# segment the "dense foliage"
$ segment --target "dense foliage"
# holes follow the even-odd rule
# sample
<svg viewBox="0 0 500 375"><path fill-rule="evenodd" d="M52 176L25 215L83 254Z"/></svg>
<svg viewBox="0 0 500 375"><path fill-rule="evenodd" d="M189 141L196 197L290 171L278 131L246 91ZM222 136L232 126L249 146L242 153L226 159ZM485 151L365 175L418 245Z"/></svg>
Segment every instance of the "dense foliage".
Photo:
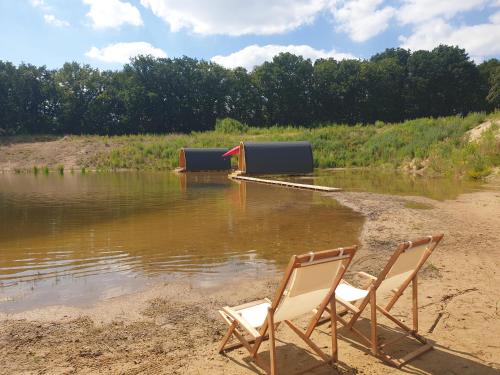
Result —
<svg viewBox="0 0 500 375"><path fill-rule="evenodd" d="M89 137L94 142L104 142L110 146L107 151L97 156L92 163L84 166L93 169L109 170L120 169L156 170L172 169L178 166L178 150L182 147L231 147L239 144L242 139L257 141L284 141L307 140L312 144L315 166L320 168L337 167L374 167L403 168L419 173L442 175L447 174L479 178L487 175L500 165L500 141L498 137L500 117L500 111L487 115L480 113L472 113L465 117L457 116L434 118L421 118L398 123L387 124L379 121L369 126L357 125L353 126L333 124L311 128L289 126L285 127L272 126L268 128L246 127L234 120L218 122L216 131L194 132L188 135L171 134L167 135L137 135L110 137ZM496 123L476 141L471 142L466 132L487 120Z"/></svg>
<svg viewBox="0 0 500 375"><path fill-rule="evenodd" d="M410 51L402 49L389 49L366 60L347 60L321 59L314 62L285 52L249 72L242 68L226 69L214 63L188 58L165 59L142 56L135 58L120 71L103 71L75 63L66 63L61 69L52 70L27 64L16 65L0 61L0 134L124 134L204 131L213 129L217 119L230 117L250 126L297 125L312 127L322 123L369 123L378 120L395 122L418 117L464 114L474 111L490 111L500 106L500 61L493 59L478 65L471 61L463 49L456 47L440 46L431 51Z"/></svg>

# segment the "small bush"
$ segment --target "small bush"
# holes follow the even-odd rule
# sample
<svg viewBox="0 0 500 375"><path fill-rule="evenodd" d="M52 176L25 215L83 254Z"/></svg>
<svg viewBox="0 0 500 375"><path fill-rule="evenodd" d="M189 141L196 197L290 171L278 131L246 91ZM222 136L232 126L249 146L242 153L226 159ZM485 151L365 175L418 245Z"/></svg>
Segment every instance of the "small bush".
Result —
<svg viewBox="0 0 500 375"><path fill-rule="evenodd" d="M215 131L222 133L227 134L246 133L249 129L248 125L242 123L237 120L230 118L226 118L222 119L217 119L215 126Z"/></svg>
<svg viewBox="0 0 500 375"><path fill-rule="evenodd" d="M57 170L60 175L63 175L64 173L64 165L61 164L57 166Z"/></svg>

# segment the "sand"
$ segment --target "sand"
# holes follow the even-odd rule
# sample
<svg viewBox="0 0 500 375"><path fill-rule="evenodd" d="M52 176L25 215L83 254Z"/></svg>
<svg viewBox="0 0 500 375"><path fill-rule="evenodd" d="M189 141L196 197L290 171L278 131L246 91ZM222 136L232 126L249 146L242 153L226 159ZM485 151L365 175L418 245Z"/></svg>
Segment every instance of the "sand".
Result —
<svg viewBox="0 0 500 375"><path fill-rule="evenodd" d="M9 172L19 170L31 169L35 166L41 168L46 166L52 169L62 164L66 170L78 170L82 167L95 164L94 161L99 154L108 150L111 145L102 139L86 137L56 136L19 136L15 137L6 137L0 140L0 172Z"/></svg>
<svg viewBox="0 0 500 375"><path fill-rule="evenodd" d="M500 315L498 307L500 292L499 266L500 262L500 191L485 191L462 195L455 199L441 202L419 197L398 197L368 193L332 193L332 198L364 214L366 219L361 238L361 246L350 271L364 270L376 274L398 242L434 233L445 232L445 238L430 259L420 277L420 332L436 342L435 349L399 370L388 366L372 356L344 329L339 329L339 370L321 367L312 374L344 373L349 374L500 374ZM216 347L226 328L216 311L220 306L237 304L266 296L271 297L278 279L251 281L240 279L223 288L197 289L186 283L177 282L158 285L137 293L108 299L87 307L57 306L8 315L0 313L0 374L74 374L117 373L124 374L153 373L176 374L258 374L262 372L251 363L246 352L238 348L224 356L216 354ZM319 361L291 331L283 326L278 329L278 360L280 373L285 375L315 364ZM323 325L311 336L318 345L327 351L330 341L328 325ZM411 303L406 294L394 310L396 317L408 319ZM380 320L382 335L390 334L390 322ZM261 348L263 358L267 361L268 349L266 343ZM364 318L360 323L362 330L368 327Z"/></svg>

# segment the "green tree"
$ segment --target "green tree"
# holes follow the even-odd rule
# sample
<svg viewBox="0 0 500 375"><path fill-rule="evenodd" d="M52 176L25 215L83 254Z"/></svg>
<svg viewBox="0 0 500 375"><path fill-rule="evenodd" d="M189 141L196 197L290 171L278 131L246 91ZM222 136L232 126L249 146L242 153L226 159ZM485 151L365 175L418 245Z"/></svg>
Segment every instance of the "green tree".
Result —
<svg viewBox="0 0 500 375"><path fill-rule="evenodd" d="M263 96L264 104L264 120L267 125L276 124L306 125L312 123L312 99L311 101L313 68L310 60L288 53L281 53L273 58L272 62L266 62L260 66L256 67L252 74L253 79Z"/></svg>
<svg viewBox="0 0 500 375"><path fill-rule="evenodd" d="M136 56L119 71L104 71L76 63L67 63L57 70L25 64L16 65L0 60L0 134L38 133L107 134L186 132L213 129L217 118L230 117L252 126L289 125L311 126L320 122L365 123L379 120L396 122L415 117L461 114L477 110L492 110L499 107L499 61L493 58L477 66L461 48L448 46L440 46L430 51L410 51L399 48L388 49L367 60L349 60L319 59L313 65L310 60L288 53L283 53L257 67L250 73L243 68L227 69L214 63L185 57L171 59L148 56Z"/></svg>
<svg viewBox="0 0 500 375"><path fill-rule="evenodd" d="M343 60L338 63L338 69L336 70L336 74L333 78L333 89L337 94L339 99L338 106L338 122L351 123L363 122L362 111L366 101L366 88L364 87L362 75L362 68L363 62L356 60Z"/></svg>
<svg viewBox="0 0 500 375"><path fill-rule="evenodd" d="M313 115L318 122L335 122L340 120L340 111L341 99L339 90L336 81L338 66L338 62L332 58L328 59L317 59L314 65L313 80L313 92L312 97L314 114Z"/></svg>
<svg viewBox="0 0 500 375"><path fill-rule="evenodd" d="M19 110L16 95L16 89L17 69L12 63L0 61L0 136L3 135L15 134L21 131L22 127L22 124L18 122L17 115Z"/></svg>
<svg viewBox="0 0 500 375"><path fill-rule="evenodd" d="M408 60L408 76L409 87L407 105L407 117L438 116L467 113L480 107L480 101L478 95L480 88L479 71L464 50L459 48L441 45L430 51L415 51Z"/></svg>
<svg viewBox="0 0 500 375"><path fill-rule="evenodd" d="M500 68L500 61L497 59L491 59L481 63L478 67L480 76L480 91L479 95L482 100L482 109L489 111L499 107L498 99L496 102L493 98L498 97L499 84L498 81L499 78L497 73Z"/></svg>
<svg viewBox="0 0 500 375"><path fill-rule="evenodd" d="M378 120L395 122L404 119L404 114L406 103L407 73L404 61L396 56L391 56L387 53L387 57L379 57L368 62L362 65L362 79L365 90L365 103L362 118L364 122L374 122Z"/></svg>
<svg viewBox="0 0 500 375"><path fill-rule="evenodd" d="M90 109L98 97L104 90L99 70L93 68L88 65L81 65L74 62L64 64L62 68L56 72L54 78L60 102L57 109L59 124L59 130L64 133L82 134L95 133L99 133L99 124L95 123Z"/></svg>
<svg viewBox="0 0 500 375"><path fill-rule="evenodd" d="M258 88L252 79L251 75L243 68L236 68L228 72L229 88L229 92L226 98L226 103L228 116L250 125L256 126L263 125L264 119L263 121L264 103L263 98Z"/></svg>
<svg viewBox="0 0 500 375"><path fill-rule="evenodd" d="M495 70L491 75L490 80L490 89L487 98L488 103L492 106L492 108L496 109L500 108L500 66L497 66Z"/></svg>

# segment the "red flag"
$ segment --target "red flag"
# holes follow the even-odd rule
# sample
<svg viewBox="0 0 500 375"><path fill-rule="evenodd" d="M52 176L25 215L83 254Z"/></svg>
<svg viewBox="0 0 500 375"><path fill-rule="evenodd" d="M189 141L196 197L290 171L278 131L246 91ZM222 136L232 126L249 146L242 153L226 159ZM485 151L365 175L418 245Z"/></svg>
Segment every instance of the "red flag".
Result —
<svg viewBox="0 0 500 375"><path fill-rule="evenodd" d="M222 157L225 157L234 155L240 152L239 151L240 146L236 146L234 147L222 155Z"/></svg>

